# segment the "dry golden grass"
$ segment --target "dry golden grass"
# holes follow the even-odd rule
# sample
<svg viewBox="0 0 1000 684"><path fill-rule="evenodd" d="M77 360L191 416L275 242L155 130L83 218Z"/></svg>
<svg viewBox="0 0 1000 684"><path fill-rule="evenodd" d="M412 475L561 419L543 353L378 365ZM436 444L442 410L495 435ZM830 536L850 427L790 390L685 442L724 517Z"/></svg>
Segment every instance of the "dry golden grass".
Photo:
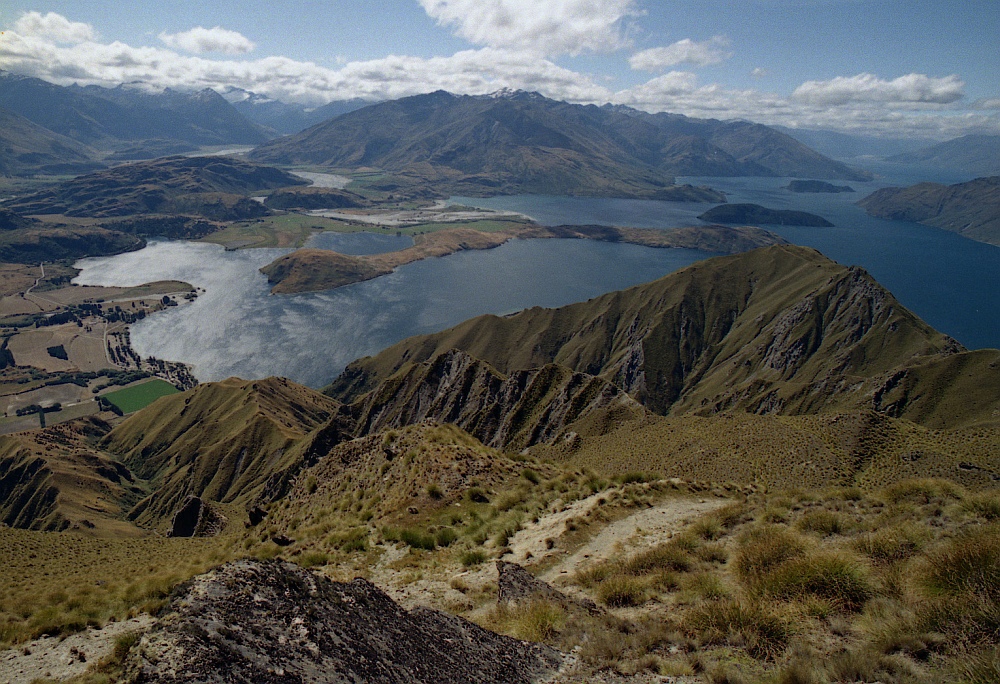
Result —
<svg viewBox="0 0 1000 684"><path fill-rule="evenodd" d="M571 633L587 632L584 652L592 668L633 672L644 661L656 672L701 671L707 681L804 682L876 681L905 683L994 682L1000 648L1000 526L993 522L996 490L970 492L952 482L926 479L905 482L866 495L857 489L791 490L752 495L747 501L702 517L669 543L598 565L574 578L577 585L612 612L608 618L576 621L547 642L566 646ZM628 623L624 628L609 621L614 616Z"/></svg>
<svg viewBox="0 0 1000 684"><path fill-rule="evenodd" d="M176 584L233 556L233 539L229 537L206 539L167 539L156 537L133 539L101 539L68 533L37 532L0 527L0 575L5 579L0 586L0 646L14 644L45 634L57 635L99 625L110 619L118 619L159 608Z"/></svg>

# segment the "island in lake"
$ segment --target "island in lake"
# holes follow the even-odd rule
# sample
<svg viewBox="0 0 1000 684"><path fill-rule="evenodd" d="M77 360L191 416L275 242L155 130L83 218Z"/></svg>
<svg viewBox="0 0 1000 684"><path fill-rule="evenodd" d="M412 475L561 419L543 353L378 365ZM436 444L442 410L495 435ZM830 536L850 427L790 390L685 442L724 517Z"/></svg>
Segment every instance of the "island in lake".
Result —
<svg viewBox="0 0 1000 684"><path fill-rule="evenodd" d="M824 218L807 212L791 210L777 210L764 207L760 205L747 203L737 203L717 206L699 215L699 219L708 222L726 224L755 224L818 227L830 227L834 225Z"/></svg>
<svg viewBox="0 0 1000 684"><path fill-rule="evenodd" d="M824 181L814 180L792 180L785 188L791 192L798 193L852 193L856 191L852 187L845 185L839 186Z"/></svg>

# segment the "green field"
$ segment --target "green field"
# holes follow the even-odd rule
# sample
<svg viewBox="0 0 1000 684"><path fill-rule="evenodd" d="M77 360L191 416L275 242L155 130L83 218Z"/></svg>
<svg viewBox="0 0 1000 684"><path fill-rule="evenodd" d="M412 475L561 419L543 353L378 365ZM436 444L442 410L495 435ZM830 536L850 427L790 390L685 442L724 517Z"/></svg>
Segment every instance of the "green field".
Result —
<svg viewBox="0 0 1000 684"><path fill-rule="evenodd" d="M160 397L178 393L177 389L165 380L154 379L144 383L105 394L103 398L116 406L125 414L131 413L144 408Z"/></svg>

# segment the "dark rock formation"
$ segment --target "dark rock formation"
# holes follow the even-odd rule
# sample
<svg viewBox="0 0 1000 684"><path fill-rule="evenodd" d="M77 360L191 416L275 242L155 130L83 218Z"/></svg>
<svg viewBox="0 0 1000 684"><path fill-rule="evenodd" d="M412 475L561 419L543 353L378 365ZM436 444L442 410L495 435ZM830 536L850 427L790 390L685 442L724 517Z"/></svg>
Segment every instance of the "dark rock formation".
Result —
<svg viewBox="0 0 1000 684"><path fill-rule="evenodd" d="M167 537L208 537L219 533L224 526L226 521L222 515L199 497L189 496L175 514Z"/></svg>
<svg viewBox="0 0 1000 684"><path fill-rule="evenodd" d="M793 180L785 187L790 191L796 193L832 193L855 192L855 190L849 186L839 186L824 181L812 180Z"/></svg>
<svg viewBox="0 0 1000 684"><path fill-rule="evenodd" d="M732 224L745 224L782 225L816 227L833 227L833 224L822 217L806 212L790 210L777 210L763 207L759 205L746 203L747 204L726 204L715 207L698 216L700 220L713 223Z"/></svg>
<svg viewBox="0 0 1000 684"><path fill-rule="evenodd" d="M344 683L350 682L407 683L529 683L559 666L559 653L550 648L495 634L462 619L423 607L406 612L370 582L359 578L347 584L337 583L288 563L245 560L233 562L192 580L174 597L165 616L146 634L128 659L126 680L137 683L205 682L261 684L283 682Z"/></svg>
<svg viewBox="0 0 1000 684"><path fill-rule="evenodd" d="M498 574L498 603L518 603L539 600L557 603L569 609L583 609L592 614L598 614L602 611L594 602L586 599L578 600L570 597L532 575L520 565L499 560L496 563Z"/></svg>

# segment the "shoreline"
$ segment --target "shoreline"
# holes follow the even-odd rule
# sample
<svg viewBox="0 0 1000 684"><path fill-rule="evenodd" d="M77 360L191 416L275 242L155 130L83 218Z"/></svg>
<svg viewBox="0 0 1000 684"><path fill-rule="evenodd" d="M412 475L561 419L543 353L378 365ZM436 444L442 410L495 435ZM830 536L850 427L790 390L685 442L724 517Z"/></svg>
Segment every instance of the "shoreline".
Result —
<svg viewBox="0 0 1000 684"><path fill-rule="evenodd" d="M387 275L403 265L430 258L446 256L461 251L495 248L513 239L587 239L608 242L618 242L657 248L697 249L720 254L732 254L786 242L783 238L769 231L751 226L737 227L715 225L695 226L665 230L583 225L547 227L535 224L508 227L490 232L458 227L417 235L413 246L398 251L371 255L351 256L328 250L309 248L297 250L275 260L259 270L267 276L273 294L292 294L329 290Z"/></svg>

